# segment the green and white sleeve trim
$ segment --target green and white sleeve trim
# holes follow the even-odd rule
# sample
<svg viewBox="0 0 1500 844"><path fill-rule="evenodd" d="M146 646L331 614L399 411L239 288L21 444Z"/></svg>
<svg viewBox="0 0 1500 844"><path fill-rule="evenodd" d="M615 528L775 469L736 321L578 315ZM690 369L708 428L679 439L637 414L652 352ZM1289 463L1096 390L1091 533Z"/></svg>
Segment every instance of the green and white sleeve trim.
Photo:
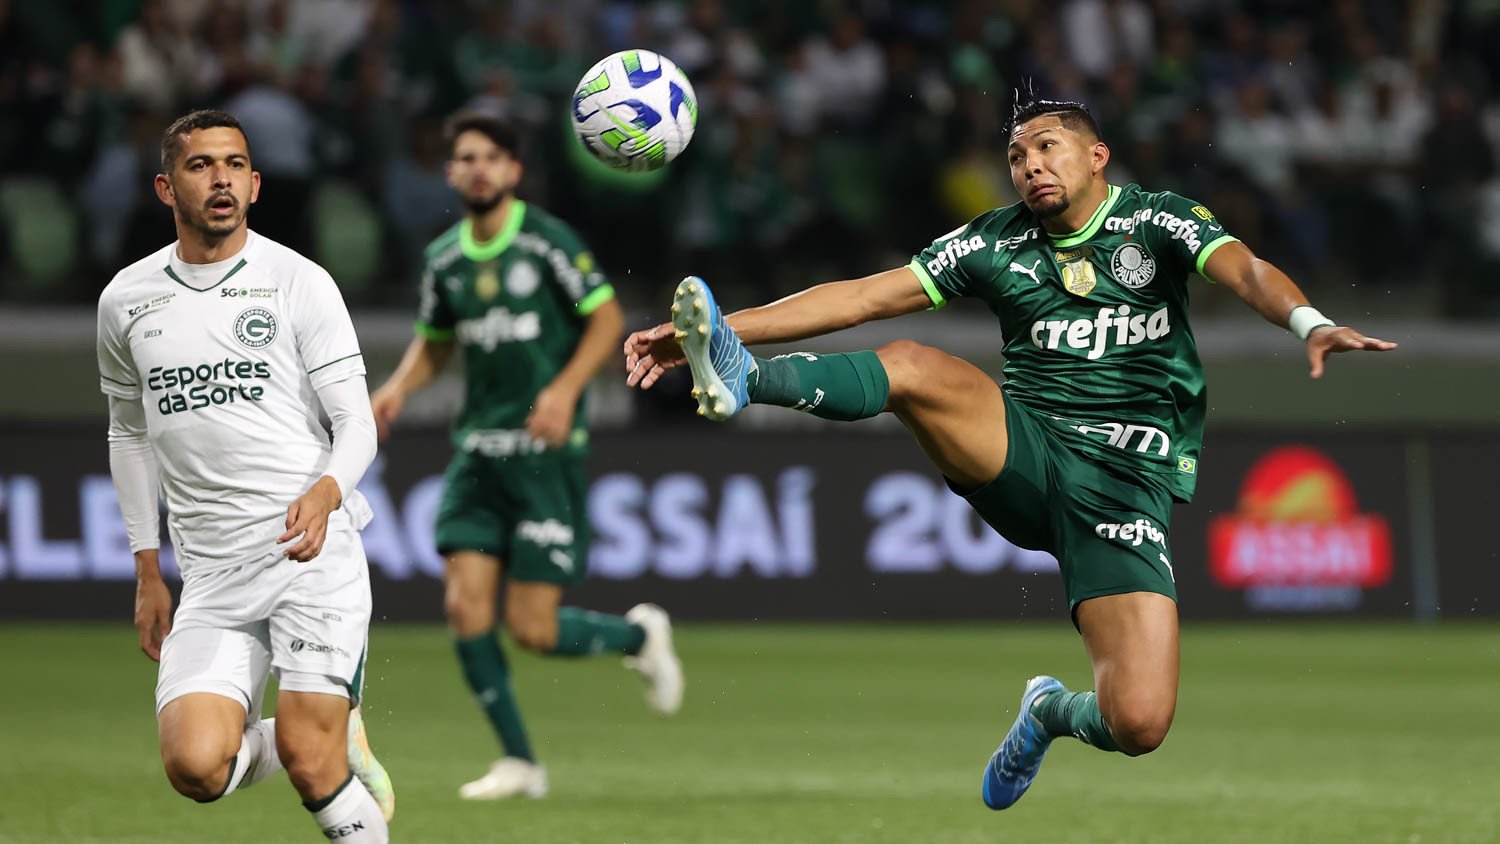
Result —
<svg viewBox="0 0 1500 844"><path fill-rule="evenodd" d="M599 307L605 303L615 298L615 292L611 284L603 284L588 294L576 305L576 311L579 316L588 316Z"/></svg>
<svg viewBox="0 0 1500 844"><path fill-rule="evenodd" d="M419 321L414 324L414 331L416 335L430 341L439 342L447 342L453 340L456 335L455 330L437 328Z"/></svg>
<svg viewBox="0 0 1500 844"><path fill-rule="evenodd" d="M913 258L907 267L915 274L932 303L930 310L936 310L945 306L947 301L920 260Z"/></svg>
<svg viewBox="0 0 1500 844"><path fill-rule="evenodd" d="M1196 260L1196 272L1212 283L1215 281L1206 275L1204 268L1209 257L1221 247L1230 243L1240 242L1238 238L1225 234L1205 245L1200 251Z"/></svg>

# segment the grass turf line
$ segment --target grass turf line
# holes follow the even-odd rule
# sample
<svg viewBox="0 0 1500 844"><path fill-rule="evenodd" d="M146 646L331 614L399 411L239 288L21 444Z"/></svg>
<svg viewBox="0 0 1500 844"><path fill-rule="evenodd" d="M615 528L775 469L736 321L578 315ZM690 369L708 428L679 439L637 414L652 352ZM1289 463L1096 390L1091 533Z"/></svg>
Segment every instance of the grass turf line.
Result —
<svg viewBox="0 0 1500 844"><path fill-rule="evenodd" d="M978 794L982 765L1011 720L1025 678L1053 672L1075 689L1090 685L1081 643L1065 622L1016 625L683 625L677 637L690 680L684 712L668 721L646 711L636 678L612 659L558 661L515 655L515 681L537 752L549 768L554 792L545 800L474 804L456 800L457 785L482 773L497 748L462 683L446 632L435 626L378 625L372 632L366 711L372 742L398 784L394 841L629 842L664 844L795 842L1066 842L1403 844L1500 842L1493 772L1500 750L1494 702L1500 690L1500 627L1472 624L1188 626L1184 632L1184 678L1176 725L1160 752L1134 761L1061 739L1026 799L1004 814L984 810ZM152 713L154 667L137 650L134 630L118 625L0 625L0 842L248 842L318 839L282 774L212 806L200 806L172 792L160 770Z"/></svg>

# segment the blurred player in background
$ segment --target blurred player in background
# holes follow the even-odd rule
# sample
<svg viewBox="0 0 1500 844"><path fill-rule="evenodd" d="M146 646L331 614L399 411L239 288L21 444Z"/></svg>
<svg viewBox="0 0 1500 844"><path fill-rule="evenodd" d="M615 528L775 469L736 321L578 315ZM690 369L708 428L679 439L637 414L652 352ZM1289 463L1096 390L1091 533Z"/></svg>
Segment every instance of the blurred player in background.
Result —
<svg viewBox="0 0 1500 844"><path fill-rule="evenodd" d="M646 680L648 705L667 715L678 711L684 684L667 614L654 604L636 605L623 618L560 605L564 588L585 577L589 543L586 466L588 435L583 408L584 389L612 353L624 326L622 308L578 236L563 221L513 195L523 173L515 135L507 124L486 115L462 112L448 121L449 181L466 207L466 217L427 247L416 333L396 371L370 399L383 438L411 393L427 384L447 362L457 342L465 351L466 400L453 429L455 456L448 469L435 537L445 561L445 606L463 673L498 737L504 753L484 776L460 788L463 799L543 797L549 788L545 769L537 762L512 691L509 668L494 627L502 572L507 583L503 621L519 646L540 654L575 657L618 652Z"/></svg>
<svg viewBox="0 0 1500 844"><path fill-rule="evenodd" d="M649 388L668 367L689 363L700 413L721 422L752 402L790 407L834 420L858 420L891 411L905 424L954 489L997 531L1020 547L1050 551L1059 559L1071 613L1092 662L1095 692L1072 692L1048 675L1027 682L1016 721L986 766L981 796L993 810L1010 807L1032 783L1052 739L1070 735L1100 749L1140 756L1162 743L1175 713L1179 660L1175 583L1168 542L1170 505L1193 495L1206 402L1203 372L1188 323L1188 280L1195 273L1229 288L1271 323L1291 329L1304 344L1314 379L1331 352L1395 348L1323 317L1288 277L1229 235L1208 208L1180 196L1111 185L1104 175L1111 156L1089 112L1079 103L1036 100L1017 98L1008 135L1011 175L1022 202L988 212L938 239L904 267L856 280L821 285L766 306L723 316L703 280L692 276L678 285L671 322L630 335L625 346L629 385ZM977 367L940 351L907 340L852 354L752 357L743 345L801 340L874 320L940 307L955 296L978 296L1001 323L1006 379L1003 389Z"/></svg>
<svg viewBox="0 0 1500 844"><path fill-rule="evenodd" d="M168 779L181 794L209 803L283 768L326 837L352 842L385 842L395 799L388 776L369 752L358 710L371 605L367 563L358 533L371 512L355 487L376 453L375 428L365 398L364 365L352 323L333 279L312 261L249 230L245 221L262 185L238 121L221 111L196 111L173 122L164 135L155 193L173 211L178 240L118 273L98 300L98 358L102 389L109 397L111 471L137 565L136 623L143 651L160 663L156 702L161 752ZM158 567L158 486L165 496L183 587L176 618ZM265 682L273 670L280 684L274 720L259 717ZM331 419L332 441L320 421L319 406Z"/></svg>

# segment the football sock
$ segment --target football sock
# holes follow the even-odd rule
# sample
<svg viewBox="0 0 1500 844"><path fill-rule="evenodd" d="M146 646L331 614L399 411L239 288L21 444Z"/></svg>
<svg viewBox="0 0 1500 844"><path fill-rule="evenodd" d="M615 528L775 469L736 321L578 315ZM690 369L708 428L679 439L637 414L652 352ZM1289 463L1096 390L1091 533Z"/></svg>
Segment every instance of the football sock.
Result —
<svg viewBox="0 0 1500 844"><path fill-rule="evenodd" d="M890 391L887 373L874 350L853 353L821 355L800 352L767 359L755 358L756 367L747 378L747 390L751 402L789 407L823 418L841 421L852 421L874 417L884 410Z"/></svg>
<svg viewBox="0 0 1500 844"><path fill-rule="evenodd" d="M388 827L375 800L360 782L351 773L339 788L326 798L303 804L314 816L327 839L356 844L387 844L389 837Z"/></svg>
<svg viewBox="0 0 1500 844"><path fill-rule="evenodd" d="M239 789L247 788L283 768L275 746L274 718L254 722L245 729L240 747L231 765L231 770L225 788L220 797L226 796Z"/></svg>
<svg viewBox="0 0 1500 844"><path fill-rule="evenodd" d="M1104 721L1098 706L1096 692L1071 692L1063 691L1046 694L1032 706L1031 713L1042 725L1048 735L1055 738L1067 735L1071 735L1092 746L1107 751L1116 752L1120 751Z"/></svg>
<svg viewBox="0 0 1500 844"><path fill-rule="evenodd" d="M489 719L506 755L515 756L528 761L535 761L529 741L511 685L507 662L494 631L471 638L455 640L456 650L466 679L477 700Z"/></svg>
<svg viewBox="0 0 1500 844"><path fill-rule="evenodd" d="M578 656L588 656L607 651L633 655L638 653L646 635L643 628L619 616L600 613L573 607L560 607L557 613L558 625L557 641L552 653L557 655Z"/></svg>

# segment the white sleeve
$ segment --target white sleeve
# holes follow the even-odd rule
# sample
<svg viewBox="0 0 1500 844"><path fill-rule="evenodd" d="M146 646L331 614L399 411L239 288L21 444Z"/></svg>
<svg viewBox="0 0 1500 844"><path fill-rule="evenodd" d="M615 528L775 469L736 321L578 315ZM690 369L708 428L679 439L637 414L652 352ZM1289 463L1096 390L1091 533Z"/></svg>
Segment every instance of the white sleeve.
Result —
<svg viewBox="0 0 1500 844"><path fill-rule="evenodd" d="M124 336L124 327L121 323L126 314L113 303L112 296L101 295L98 311L96 346L101 391L110 396L125 399L139 399L143 394L128 342Z"/></svg>
<svg viewBox="0 0 1500 844"><path fill-rule="evenodd" d="M325 385L366 374L356 333L339 289L330 275L320 267L310 264L297 277L289 294L290 314L298 350L314 389L319 390Z"/></svg>
<svg viewBox="0 0 1500 844"><path fill-rule="evenodd" d="M139 398L127 399L113 396L109 398L110 421L108 435L111 474L132 552L159 548L158 492L160 480L158 463L147 435L145 411Z"/></svg>
<svg viewBox="0 0 1500 844"><path fill-rule="evenodd" d="M323 473L332 477L338 485L342 499L346 501L375 457L377 449L377 435L364 375L354 375L343 380L323 384L317 388L317 394L332 424L332 452Z"/></svg>

